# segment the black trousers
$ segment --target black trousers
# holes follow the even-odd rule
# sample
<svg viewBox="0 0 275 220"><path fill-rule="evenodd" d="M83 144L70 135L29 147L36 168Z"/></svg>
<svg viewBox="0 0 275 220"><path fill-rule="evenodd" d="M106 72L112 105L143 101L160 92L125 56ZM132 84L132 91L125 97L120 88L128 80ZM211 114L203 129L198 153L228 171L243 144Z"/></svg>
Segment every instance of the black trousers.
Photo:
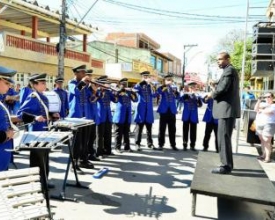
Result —
<svg viewBox="0 0 275 220"><path fill-rule="evenodd" d="M147 136L147 145L150 146L148 145L153 145L152 134L152 124L150 123L137 123L137 127L135 139L136 141L134 142L138 145L140 145L142 136L142 133L144 125L146 126Z"/></svg>
<svg viewBox="0 0 275 220"><path fill-rule="evenodd" d="M89 160L88 159L89 154L90 154L94 155L95 153L94 147L94 143L96 135L95 133L96 129L95 130L95 125L88 125L90 126L85 126L82 131L83 133L81 137L82 137L82 147L80 151L80 160L85 161Z"/></svg>
<svg viewBox="0 0 275 220"><path fill-rule="evenodd" d="M125 150L129 150L130 148L130 140L129 136L130 128L130 124L127 122L123 123L116 123L115 126L115 148L117 149L121 149L122 137L124 141L124 148Z"/></svg>
<svg viewBox="0 0 275 220"><path fill-rule="evenodd" d="M223 118L218 120L218 145L220 152L220 159L223 166L229 166L232 170L234 166L233 161L232 148L232 144L231 139L233 130L235 123L235 118Z"/></svg>
<svg viewBox="0 0 275 220"><path fill-rule="evenodd" d="M105 154L109 155L110 153L111 155L111 147L112 129L112 123L110 122L105 122L96 126L96 136L97 152L97 156L101 156Z"/></svg>
<svg viewBox="0 0 275 220"><path fill-rule="evenodd" d="M86 140L85 133L86 132L84 128L86 127L80 127L82 128L78 128L75 134L75 140L73 148L73 158L77 163L81 158L81 156L84 146Z"/></svg>
<svg viewBox="0 0 275 220"><path fill-rule="evenodd" d="M218 124L213 123L209 122L211 123L206 123L204 139L203 140L203 146L205 150L206 148L206 151L209 147L209 142L211 135L212 131L214 131L215 137L215 147L217 152L219 152L218 143L218 139L217 134Z"/></svg>
<svg viewBox="0 0 275 220"><path fill-rule="evenodd" d="M168 129L169 139L171 147L175 147L176 145L175 139L176 131L176 116L169 110L165 113L160 113L159 130L158 138L159 146L162 147L164 146L165 142L165 134L167 125L168 125Z"/></svg>
<svg viewBox="0 0 275 220"><path fill-rule="evenodd" d="M43 191L45 190L45 184L47 184L49 172L49 150L45 150L41 149L43 150L31 150L30 153L30 167L39 167L40 175L41 179L40 181L42 185Z"/></svg>
<svg viewBox="0 0 275 220"><path fill-rule="evenodd" d="M184 121L183 124L183 147L186 148L187 148L188 141L189 137L189 129L190 131L190 148L195 148L197 132L197 123L194 123L190 121Z"/></svg>

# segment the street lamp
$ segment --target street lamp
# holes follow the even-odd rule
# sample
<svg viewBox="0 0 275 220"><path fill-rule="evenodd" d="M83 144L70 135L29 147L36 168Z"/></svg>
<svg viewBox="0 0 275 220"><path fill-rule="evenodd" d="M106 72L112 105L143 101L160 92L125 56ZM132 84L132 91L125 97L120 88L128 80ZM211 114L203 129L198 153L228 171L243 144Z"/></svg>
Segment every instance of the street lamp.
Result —
<svg viewBox="0 0 275 220"><path fill-rule="evenodd" d="M185 56L187 51L188 52L192 47L199 46L196 44L189 44L187 45L183 45L184 50L183 51L183 59L182 74L182 86L184 86L185 71L186 63L186 58ZM186 51L186 48L190 48L189 49Z"/></svg>

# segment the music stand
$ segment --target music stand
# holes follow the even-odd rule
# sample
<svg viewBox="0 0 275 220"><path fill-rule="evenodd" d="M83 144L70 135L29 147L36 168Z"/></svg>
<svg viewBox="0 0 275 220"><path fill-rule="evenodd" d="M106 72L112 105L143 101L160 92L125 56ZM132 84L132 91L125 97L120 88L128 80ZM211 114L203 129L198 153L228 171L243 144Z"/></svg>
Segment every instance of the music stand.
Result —
<svg viewBox="0 0 275 220"><path fill-rule="evenodd" d="M15 146L14 150L17 151L46 151L51 152L49 151L53 150L57 143L62 143L72 138L72 133L70 132L57 132L49 131L51 132L45 131L34 131L30 132L26 132L24 133L18 146ZM44 156L42 159L43 168L44 172L41 173L41 180L43 193L45 197L47 206L50 216L52 216L50 208L50 205L49 192L47 175L45 166L46 164L46 159Z"/></svg>
<svg viewBox="0 0 275 220"><path fill-rule="evenodd" d="M51 128L59 129L61 133L64 131L68 131L68 130L73 132L73 138L68 141L69 156L67 164L67 166L63 183L62 190L59 196L51 196L51 198L64 201L64 200L77 202L77 198L72 198L66 197L65 193L66 187L67 186L82 188L88 189L90 187L82 186L79 181L78 176L76 169L76 165L73 159L73 147L75 146L76 140L76 135L80 128L94 124L93 120L74 118L65 118L63 119L53 123L53 127ZM73 169L76 183L74 184L67 183L67 181L71 162Z"/></svg>

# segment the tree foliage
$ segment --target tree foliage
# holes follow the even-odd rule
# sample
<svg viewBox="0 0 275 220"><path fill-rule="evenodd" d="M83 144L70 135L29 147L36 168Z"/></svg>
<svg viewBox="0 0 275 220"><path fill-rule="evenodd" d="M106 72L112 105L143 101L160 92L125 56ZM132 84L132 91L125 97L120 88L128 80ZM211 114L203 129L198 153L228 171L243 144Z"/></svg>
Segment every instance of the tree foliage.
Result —
<svg viewBox="0 0 275 220"><path fill-rule="evenodd" d="M216 57L219 51L226 51L230 54L231 58L231 63L237 70L241 78L242 66L243 55L244 43L244 31L242 30L238 30L234 29L236 30L232 30L222 38L220 39L213 52L209 57L208 60L211 64L212 63L216 62ZM244 81L245 81L249 80L251 76L251 63L252 55L251 57L252 47L252 40L251 38L247 38L246 45L246 55L245 60L244 77ZM244 85L248 83L244 82Z"/></svg>

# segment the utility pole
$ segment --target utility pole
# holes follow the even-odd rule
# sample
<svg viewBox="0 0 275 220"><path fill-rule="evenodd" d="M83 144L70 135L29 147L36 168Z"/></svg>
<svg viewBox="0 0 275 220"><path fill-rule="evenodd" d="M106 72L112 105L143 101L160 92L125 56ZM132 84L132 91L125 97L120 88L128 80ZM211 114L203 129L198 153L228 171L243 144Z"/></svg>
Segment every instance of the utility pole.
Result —
<svg viewBox="0 0 275 220"><path fill-rule="evenodd" d="M67 9L66 0L62 0L62 12L60 24L60 37L59 42L57 46L58 56L58 77L63 77L64 79L64 59L66 43L66 37L67 39L66 32L66 17Z"/></svg>
<svg viewBox="0 0 275 220"><path fill-rule="evenodd" d="M186 63L186 52L187 52L193 47L198 46L197 44L190 44L186 45L183 45L183 50L184 48L183 53L183 59L182 74L182 86L184 86L185 71ZM186 50L186 48L189 48L187 51Z"/></svg>

